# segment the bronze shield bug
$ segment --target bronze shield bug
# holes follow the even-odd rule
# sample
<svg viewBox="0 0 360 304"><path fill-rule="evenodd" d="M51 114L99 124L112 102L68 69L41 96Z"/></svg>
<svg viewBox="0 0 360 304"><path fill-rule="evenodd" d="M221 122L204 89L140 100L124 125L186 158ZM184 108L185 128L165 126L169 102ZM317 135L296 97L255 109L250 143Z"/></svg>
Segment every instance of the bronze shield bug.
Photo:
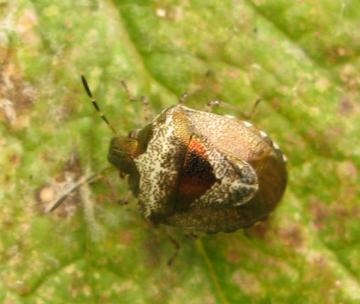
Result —
<svg viewBox="0 0 360 304"><path fill-rule="evenodd" d="M279 202L285 190L287 181L286 159L277 145L263 132L254 127L251 123L230 117L192 109L179 104L165 109L142 129L131 132L129 136L116 136L112 138L107 159L124 175L127 175L131 191L138 199L141 212L144 218L155 224L162 224L179 227L189 231L200 231L208 233L231 232L241 228L246 228L267 217ZM103 120L114 130L100 110L93 97L85 79L82 75L82 81L86 91Z"/></svg>

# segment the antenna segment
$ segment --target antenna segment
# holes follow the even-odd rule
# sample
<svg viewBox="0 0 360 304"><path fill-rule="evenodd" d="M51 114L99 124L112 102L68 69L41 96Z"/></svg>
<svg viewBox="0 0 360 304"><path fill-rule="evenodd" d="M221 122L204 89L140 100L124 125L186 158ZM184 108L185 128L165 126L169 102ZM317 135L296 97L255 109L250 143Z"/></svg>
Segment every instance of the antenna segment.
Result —
<svg viewBox="0 0 360 304"><path fill-rule="evenodd" d="M91 100L92 104L99 115L104 122L105 122L115 135L117 134L117 132L115 128L113 126L108 120L107 118L102 112L97 102L93 96L89 87L88 83L86 79L83 75L81 75L81 79L85 90L87 94Z"/></svg>

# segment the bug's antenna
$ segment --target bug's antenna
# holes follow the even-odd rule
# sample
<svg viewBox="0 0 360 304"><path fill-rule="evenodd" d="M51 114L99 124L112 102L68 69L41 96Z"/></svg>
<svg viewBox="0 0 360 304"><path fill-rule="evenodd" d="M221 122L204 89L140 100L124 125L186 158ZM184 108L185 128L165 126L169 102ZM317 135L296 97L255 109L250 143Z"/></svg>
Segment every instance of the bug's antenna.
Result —
<svg viewBox="0 0 360 304"><path fill-rule="evenodd" d="M117 132L115 128L113 126L108 120L106 116L103 114L98 105L95 99L92 94L86 79L83 75L81 75L81 79L85 90L87 94L91 100L93 106L103 120L116 136Z"/></svg>

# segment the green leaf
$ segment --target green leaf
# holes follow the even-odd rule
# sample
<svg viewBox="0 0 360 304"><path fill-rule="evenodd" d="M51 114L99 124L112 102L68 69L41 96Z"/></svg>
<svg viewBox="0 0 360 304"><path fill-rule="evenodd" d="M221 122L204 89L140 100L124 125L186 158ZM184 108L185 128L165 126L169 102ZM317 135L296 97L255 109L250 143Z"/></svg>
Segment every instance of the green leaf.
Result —
<svg viewBox="0 0 360 304"><path fill-rule="evenodd" d="M273 0L207 1L83 0L79 1L21 0L11 1L1 0L0 5L0 168L0 302L5 303L360 303L360 210L359 206L360 128L360 37L359 33L360 3L354 0L286 1ZM125 207L118 203L128 192L127 183L114 171L105 173L95 182L80 188L54 213L44 213L49 204L79 178L108 166L106 158L111 132L93 110L80 82L82 72L86 76L102 110L118 131L124 133L144 125L147 112L140 101L130 101L128 97L147 96L153 116L165 107L176 104L184 92L190 92L189 105L202 110L210 99L222 99L230 107L219 108L218 112L236 115L249 112L257 98L263 99L252 121L279 143L288 158L289 184L283 200L269 221L244 232L203 236L195 241L187 237L180 230L150 227L141 217L134 198ZM175 251L166 233L176 238L181 244L180 253L170 268L166 263ZM122 88L122 80L127 84L129 94Z"/></svg>

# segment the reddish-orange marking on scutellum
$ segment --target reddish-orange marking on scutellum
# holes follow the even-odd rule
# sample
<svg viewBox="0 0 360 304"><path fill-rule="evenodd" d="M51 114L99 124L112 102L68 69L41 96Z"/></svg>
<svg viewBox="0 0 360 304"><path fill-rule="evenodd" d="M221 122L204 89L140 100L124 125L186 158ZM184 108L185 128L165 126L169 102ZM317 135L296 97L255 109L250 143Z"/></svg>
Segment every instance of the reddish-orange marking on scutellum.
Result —
<svg viewBox="0 0 360 304"><path fill-rule="evenodd" d="M199 197L207 191L213 184L215 180L211 167L207 160L206 150L202 143L195 139L191 139L185 157L184 166L183 164L182 172L179 183L179 193L182 199L182 200L189 201L193 200Z"/></svg>
<svg viewBox="0 0 360 304"><path fill-rule="evenodd" d="M208 159L207 157L205 148L202 143L195 139L191 139L191 140L188 146L187 157L190 152L194 153L198 156L203 158L207 160ZM186 160L185 158L185 162L186 164Z"/></svg>

